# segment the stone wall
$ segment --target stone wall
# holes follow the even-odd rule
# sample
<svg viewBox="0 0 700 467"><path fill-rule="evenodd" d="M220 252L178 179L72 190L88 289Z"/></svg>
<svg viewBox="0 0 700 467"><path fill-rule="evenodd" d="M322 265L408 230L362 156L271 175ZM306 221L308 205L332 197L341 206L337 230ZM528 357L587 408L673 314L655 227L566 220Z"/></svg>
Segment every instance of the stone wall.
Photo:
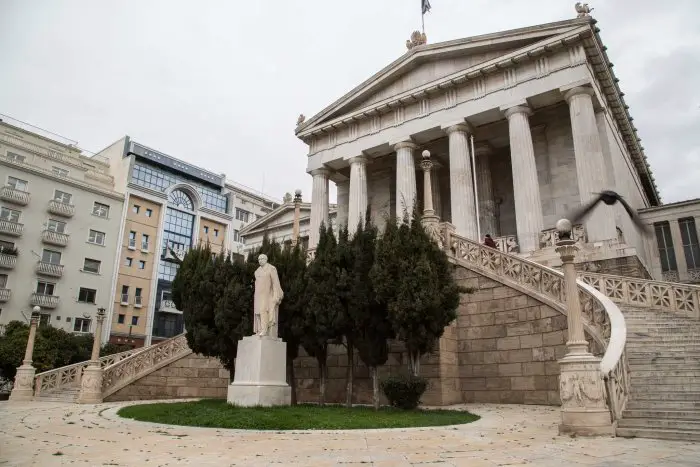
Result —
<svg viewBox="0 0 700 467"><path fill-rule="evenodd" d="M229 381L229 373L216 358L210 358L194 354L191 354L167 365L125 387L106 398L106 402L155 399L200 398L226 398Z"/></svg>
<svg viewBox="0 0 700 467"><path fill-rule="evenodd" d="M460 285L476 289L475 294L464 294L458 311L459 359L462 400L466 402L514 403L560 405L557 360L564 356L567 324L566 316L533 298L463 268L458 268L455 273Z"/></svg>

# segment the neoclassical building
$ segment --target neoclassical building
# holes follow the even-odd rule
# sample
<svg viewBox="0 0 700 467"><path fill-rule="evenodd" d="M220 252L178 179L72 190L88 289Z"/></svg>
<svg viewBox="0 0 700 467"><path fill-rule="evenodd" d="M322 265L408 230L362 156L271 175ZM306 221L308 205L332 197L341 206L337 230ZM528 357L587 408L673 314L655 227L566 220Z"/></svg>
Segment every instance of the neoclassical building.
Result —
<svg viewBox="0 0 700 467"><path fill-rule="evenodd" d="M429 150L437 167L433 172L432 195L438 216L454 225L458 234L479 241L489 232L504 251L515 252L556 267L554 223L605 189L616 189L636 210L660 205L660 197L642 146L594 19L586 17L433 44L413 44L405 54L309 119L301 117L295 134L309 146L307 172L313 176L310 221L310 249L316 244L318 226L329 218L328 182L337 183L337 219L353 228L362 218L368 205L378 225L411 211L414 202L424 200L419 163L422 151ZM619 205L614 212L599 208L575 232L583 245L582 268L590 263L596 270L649 277L650 259L643 239Z"/></svg>

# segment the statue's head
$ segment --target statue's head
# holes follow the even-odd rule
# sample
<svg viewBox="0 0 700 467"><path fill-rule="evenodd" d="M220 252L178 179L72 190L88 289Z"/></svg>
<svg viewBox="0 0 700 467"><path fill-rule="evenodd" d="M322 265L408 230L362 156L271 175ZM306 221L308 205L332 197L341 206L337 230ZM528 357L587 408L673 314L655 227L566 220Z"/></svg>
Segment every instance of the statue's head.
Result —
<svg viewBox="0 0 700 467"><path fill-rule="evenodd" d="M268 257L264 254L262 254L258 256L258 261L260 266L264 266L266 263L267 265Z"/></svg>

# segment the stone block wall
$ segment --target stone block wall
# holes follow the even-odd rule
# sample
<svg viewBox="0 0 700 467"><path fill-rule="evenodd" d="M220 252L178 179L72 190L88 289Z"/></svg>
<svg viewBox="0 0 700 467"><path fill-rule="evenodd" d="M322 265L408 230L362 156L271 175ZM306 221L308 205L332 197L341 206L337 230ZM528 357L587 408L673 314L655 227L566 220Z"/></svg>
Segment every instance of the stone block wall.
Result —
<svg viewBox="0 0 700 467"><path fill-rule="evenodd" d="M628 256L624 257L603 260L577 263L576 266L577 270L594 272L602 274L606 274L645 279L649 280L653 279L640 260L638 256Z"/></svg>
<svg viewBox="0 0 700 467"><path fill-rule="evenodd" d="M223 368L218 359L206 357L194 354L189 355L169 364L121 389L105 399L106 402L140 400L155 400L185 398L226 398L229 381L229 371Z"/></svg>
<svg viewBox="0 0 700 467"><path fill-rule="evenodd" d="M458 268L455 273L460 285L476 289L476 293L463 295L458 312L459 352L458 352L462 400L466 402L540 404L559 405L559 369L557 360L564 356L567 324L566 316L546 305L518 291L462 268Z"/></svg>

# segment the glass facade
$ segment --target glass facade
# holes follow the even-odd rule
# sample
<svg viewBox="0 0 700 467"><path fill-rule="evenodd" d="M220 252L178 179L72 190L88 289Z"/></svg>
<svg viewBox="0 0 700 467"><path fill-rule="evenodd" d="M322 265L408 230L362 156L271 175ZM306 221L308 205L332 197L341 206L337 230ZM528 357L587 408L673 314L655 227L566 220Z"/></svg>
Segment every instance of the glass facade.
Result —
<svg viewBox="0 0 700 467"><path fill-rule="evenodd" d="M191 180L181 175L173 173L165 169L149 165L142 162L136 162L133 168L131 182L140 186L157 191L164 192L171 186L178 183L187 183L195 187L202 198L204 207L223 213L227 213L228 203L228 198L215 188L207 187L196 181Z"/></svg>

